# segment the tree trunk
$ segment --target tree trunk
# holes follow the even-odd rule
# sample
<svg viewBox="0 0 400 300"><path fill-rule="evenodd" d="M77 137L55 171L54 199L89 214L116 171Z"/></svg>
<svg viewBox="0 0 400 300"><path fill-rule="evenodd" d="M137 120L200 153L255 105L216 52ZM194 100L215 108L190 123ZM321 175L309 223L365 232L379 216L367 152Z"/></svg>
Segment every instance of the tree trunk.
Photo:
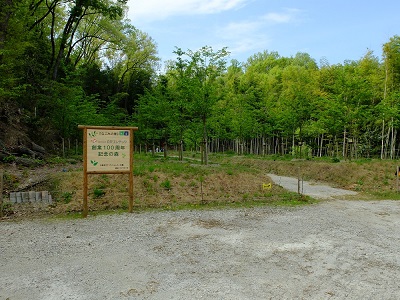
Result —
<svg viewBox="0 0 400 300"><path fill-rule="evenodd" d="M204 159L203 163L206 165L208 165L208 147L207 134L206 121L206 117L203 117L203 151Z"/></svg>
<svg viewBox="0 0 400 300"><path fill-rule="evenodd" d="M394 129L393 122L394 122L392 117L391 130L391 137L390 154L390 159L393 159L394 157L395 140Z"/></svg>
<svg viewBox="0 0 400 300"><path fill-rule="evenodd" d="M322 153L323 143L324 137L324 133L322 133L320 143L320 145L319 149L320 147L319 152L320 150L319 154L319 157L322 157Z"/></svg>
<svg viewBox="0 0 400 300"><path fill-rule="evenodd" d="M387 132L385 140L384 153L384 158L386 159L388 154L388 150L390 137L391 128L389 127Z"/></svg>
<svg viewBox="0 0 400 300"><path fill-rule="evenodd" d="M342 155L344 158L345 160L346 158L346 152L347 154L346 147L346 127L344 130L343 140L343 144Z"/></svg>
<svg viewBox="0 0 400 300"><path fill-rule="evenodd" d="M295 151L295 135L293 132L292 139L292 152L294 155Z"/></svg>
<svg viewBox="0 0 400 300"><path fill-rule="evenodd" d="M385 158L384 157L384 136L385 124L385 120L383 119L382 127L381 140L381 159Z"/></svg>

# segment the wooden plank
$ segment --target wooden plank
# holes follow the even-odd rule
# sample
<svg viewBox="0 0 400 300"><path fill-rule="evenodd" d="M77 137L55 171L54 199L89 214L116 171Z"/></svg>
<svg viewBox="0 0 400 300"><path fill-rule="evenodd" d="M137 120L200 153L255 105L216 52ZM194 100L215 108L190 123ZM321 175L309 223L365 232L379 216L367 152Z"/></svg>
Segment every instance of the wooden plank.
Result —
<svg viewBox="0 0 400 300"><path fill-rule="evenodd" d="M131 130L130 133L130 163L131 169L129 175L129 207L128 209L129 213L132 213L133 209L133 155L134 151L133 142L133 130Z"/></svg>
<svg viewBox="0 0 400 300"><path fill-rule="evenodd" d="M87 163L87 129L85 126L83 129L83 179L83 208L82 217L86 218L88 214L88 184Z"/></svg>
<svg viewBox="0 0 400 300"><path fill-rule="evenodd" d="M118 130L130 130L137 131L138 129L138 127L133 127L115 126L98 126L82 125L78 125L78 128L81 129L101 129Z"/></svg>
<svg viewBox="0 0 400 300"><path fill-rule="evenodd" d="M4 174L3 170L0 170L0 217L3 217L3 178Z"/></svg>

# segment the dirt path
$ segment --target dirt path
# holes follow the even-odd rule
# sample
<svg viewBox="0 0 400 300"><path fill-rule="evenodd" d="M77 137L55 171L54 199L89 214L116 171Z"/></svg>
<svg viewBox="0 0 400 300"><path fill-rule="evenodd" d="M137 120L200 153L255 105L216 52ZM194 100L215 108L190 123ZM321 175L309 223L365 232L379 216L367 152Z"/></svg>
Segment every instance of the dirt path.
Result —
<svg viewBox="0 0 400 300"><path fill-rule="evenodd" d="M74 220L40 220L0 223L0 300L33 299L161 299L382 299L400 299L400 201L358 201L328 200L315 205L299 208L256 208L198 211L154 212L103 216Z"/></svg>
<svg viewBox="0 0 400 300"><path fill-rule="evenodd" d="M320 184L313 184L309 182L305 181L300 181L296 178L281 176L273 174L267 174L275 184L277 184L290 191L297 192L300 190L302 194L310 196L317 199L337 199L341 197L352 195L357 195L357 192L337 188L333 188L329 186Z"/></svg>

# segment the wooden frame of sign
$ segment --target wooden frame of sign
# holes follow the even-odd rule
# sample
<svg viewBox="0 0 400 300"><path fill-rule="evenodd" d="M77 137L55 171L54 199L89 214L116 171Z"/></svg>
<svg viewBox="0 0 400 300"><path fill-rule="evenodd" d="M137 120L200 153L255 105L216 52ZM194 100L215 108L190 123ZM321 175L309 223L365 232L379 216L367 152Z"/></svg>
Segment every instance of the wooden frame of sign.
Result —
<svg viewBox="0 0 400 300"><path fill-rule="evenodd" d="M94 126L78 125L78 129L83 129L83 207L82 216L87 218L88 212L88 174L129 174L129 212L131 213L133 209L133 141L134 131L138 131L138 127L101 126Z"/></svg>

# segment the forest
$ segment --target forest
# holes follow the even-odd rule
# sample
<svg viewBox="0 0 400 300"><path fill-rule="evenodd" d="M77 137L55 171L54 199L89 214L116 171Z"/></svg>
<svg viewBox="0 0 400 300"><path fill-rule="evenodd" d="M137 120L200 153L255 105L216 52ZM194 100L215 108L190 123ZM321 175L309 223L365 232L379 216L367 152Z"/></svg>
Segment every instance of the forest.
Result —
<svg viewBox="0 0 400 300"><path fill-rule="evenodd" d="M298 53L290 57L282 57L276 52L267 50L253 55L244 62L229 59L229 48L215 49L205 44L201 49L182 49L177 44L174 51L175 59L162 63L157 55L157 43L149 35L137 28L127 18L127 0L4 0L0 10L0 158L6 160L23 148L26 155L33 155L43 148L49 153L60 154L67 144L78 144L83 138L77 125L139 126L135 136L135 148L140 151L158 151L177 150L181 158L185 150L201 151L202 162L207 164L209 152L263 155L292 155L300 158L325 157L353 159L364 158L397 159L399 155L400 131L399 107L400 101L400 36L392 36L382 47L381 59L368 49L358 61L347 60L340 64L330 65L327 57L317 61L306 53Z"/></svg>

